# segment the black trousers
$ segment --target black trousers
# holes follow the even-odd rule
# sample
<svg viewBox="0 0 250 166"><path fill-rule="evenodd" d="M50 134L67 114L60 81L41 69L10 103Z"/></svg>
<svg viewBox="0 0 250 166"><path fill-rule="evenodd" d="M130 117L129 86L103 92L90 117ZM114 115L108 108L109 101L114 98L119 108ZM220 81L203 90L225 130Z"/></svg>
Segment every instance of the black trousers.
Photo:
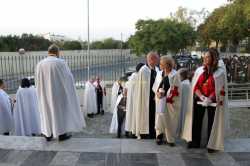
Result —
<svg viewBox="0 0 250 166"><path fill-rule="evenodd" d="M208 120L208 124L207 133L208 138L207 143L210 137L211 132L214 120L215 113L216 107L204 107L195 103L194 104L193 120L192 133L192 144L198 147L199 147L201 142L202 124L204 116L206 109L207 109Z"/></svg>
<svg viewBox="0 0 250 166"><path fill-rule="evenodd" d="M103 109L103 95L101 94L97 94L97 112L100 113Z"/></svg>
<svg viewBox="0 0 250 166"><path fill-rule="evenodd" d="M124 121L126 114L126 112L124 110L120 109L117 110L118 125L117 136L120 137L121 135L122 129L122 125Z"/></svg>
<svg viewBox="0 0 250 166"><path fill-rule="evenodd" d="M151 139L155 139L156 135L155 128L155 100L153 99L151 99L149 105L149 138Z"/></svg>

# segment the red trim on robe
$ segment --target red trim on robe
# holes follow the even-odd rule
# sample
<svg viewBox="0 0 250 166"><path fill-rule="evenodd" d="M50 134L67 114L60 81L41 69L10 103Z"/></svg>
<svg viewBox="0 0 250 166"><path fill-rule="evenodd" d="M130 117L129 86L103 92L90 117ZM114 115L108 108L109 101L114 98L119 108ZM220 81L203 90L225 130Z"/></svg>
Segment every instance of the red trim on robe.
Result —
<svg viewBox="0 0 250 166"><path fill-rule="evenodd" d="M169 103L173 104L174 103L173 98L179 96L178 87L176 86L174 86L174 89L170 90L170 95L171 96L167 97L166 102Z"/></svg>

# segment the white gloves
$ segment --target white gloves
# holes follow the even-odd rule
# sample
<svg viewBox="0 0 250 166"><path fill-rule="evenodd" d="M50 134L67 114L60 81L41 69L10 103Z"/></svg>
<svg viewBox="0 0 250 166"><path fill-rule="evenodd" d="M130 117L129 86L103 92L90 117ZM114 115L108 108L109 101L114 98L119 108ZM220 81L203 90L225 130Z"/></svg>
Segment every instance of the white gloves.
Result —
<svg viewBox="0 0 250 166"><path fill-rule="evenodd" d="M202 96L199 97L202 102L202 105L206 107L210 105L212 102L213 101L209 98L202 95Z"/></svg>

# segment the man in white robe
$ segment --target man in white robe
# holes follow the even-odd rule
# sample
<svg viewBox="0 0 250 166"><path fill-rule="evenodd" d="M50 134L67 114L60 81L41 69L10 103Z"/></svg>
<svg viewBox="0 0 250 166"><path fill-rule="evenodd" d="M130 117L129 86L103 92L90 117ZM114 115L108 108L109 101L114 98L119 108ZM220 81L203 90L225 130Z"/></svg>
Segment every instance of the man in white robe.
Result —
<svg viewBox="0 0 250 166"><path fill-rule="evenodd" d="M22 80L21 86L18 90L16 96L16 101L14 109L14 113L15 131L15 135L20 136L31 136L38 135L41 133L40 114L39 116L37 97L36 91L34 87L32 87L28 79L27 80L26 78Z"/></svg>
<svg viewBox="0 0 250 166"><path fill-rule="evenodd" d="M135 97L136 109L135 107L136 117L136 131L135 135L136 135L138 139L143 138L149 138L154 139L155 137L155 98L154 100L155 94L152 89L156 76L157 70L158 72L156 65L158 65L159 61L159 57L157 53L151 52L147 55L147 64L142 67L138 73L138 79L136 83L135 87L137 90Z"/></svg>
<svg viewBox="0 0 250 166"><path fill-rule="evenodd" d="M95 79L91 79L91 80L86 82L85 86L84 97L84 104L87 115L89 118L93 118L94 114L98 113L97 112L97 103L96 98L97 100L96 93L96 89L94 85L93 86L94 80Z"/></svg>
<svg viewBox="0 0 250 166"><path fill-rule="evenodd" d="M72 74L68 66L65 61L59 58L59 48L54 44L49 47L48 52L49 56L38 63L36 70L35 81L38 93L38 104L40 113L41 121L41 132L45 137L47 141L51 141L52 137L57 138L61 141L71 138L71 135L67 132L77 132L82 131L82 129L85 125L85 121L83 115L80 110L80 105L76 93L76 89L74 83L74 79Z"/></svg>
<svg viewBox="0 0 250 166"><path fill-rule="evenodd" d="M5 87L3 80L0 80L0 134L9 135L12 130L13 126L13 119L11 111L11 102L10 98L6 92L4 91Z"/></svg>

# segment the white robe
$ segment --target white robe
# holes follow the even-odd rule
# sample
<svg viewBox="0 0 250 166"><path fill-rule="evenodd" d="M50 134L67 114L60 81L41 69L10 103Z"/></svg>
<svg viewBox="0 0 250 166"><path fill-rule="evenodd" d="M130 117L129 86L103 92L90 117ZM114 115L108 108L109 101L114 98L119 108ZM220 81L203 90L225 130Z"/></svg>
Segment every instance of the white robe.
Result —
<svg viewBox="0 0 250 166"><path fill-rule="evenodd" d="M38 109L38 104L36 91L34 87L29 87L31 88L19 88L16 95L16 103L14 109L15 135L20 136L30 136L33 134L40 134L41 132L41 126L40 117Z"/></svg>
<svg viewBox="0 0 250 166"><path fill-rule="evenodd" d="M140 137L140 134L149 134L149 106L150 90L150 86L151 72L150 68L146 65L145 65L139 70L138 74L138 78L135 86L136 90L135 99L136 106L135 107L136 118L136 122L135 126L137 128L133 131L137 137ZM155 67L157 73L158 70L156 66L156 68Z"/></svg>
<svg viewBox="0 0 250 166"><path fill-rule="evenodd" d="M174 102L173 104L166 103L166 97L170 96L170 92L176 85L179 89L180 83L179 75L175 72L177 71L173 69L168 75L170 87L167 93L167 96L160 99L156 96L155 101L156 99L156 119L155 123L156 135L158 135L164 133L168 142L173 143L175 142L176 132L178 125L179 114L180 110L179 105L179 96L173 98ZM162 72L158 72L155 83L154 82L153 91L156 93L162 80ZM180 95L180 91L178 89L178 91Z"/></svg>
<svg viewBox="0 0 250 166"><path fill-rule="evenodd" d="M112 134L117 133L118 125L117 108L120 102L123 97L123 94L120 94L117 99L114 109L111 123L109 132Z"/></svg>
<svg viewBox="0 0 250 166"><path fill-rule="evenodd" d="M113 84L112 88L111 99L110 112L113 113L117 99L118 95L119 88L120 86L118 82L116 80Z"/></svg>
<svg viewBox="0 0 250 166"><path fill-rule="evenodd" d="M181 134L183 131L184 127L184 123L187 110L189 103L189 98L191 91L191 85L189 80L187 79L188 80L184 80L181 82L180 91L181 92L180 99L180 107L179 122L177 132L177 136L181 136Z"/></svg>
<svg viewBox="0 0 250 166"><path fill-rule="evenodd" d="M11 131L13 128L13 119L11 111L11 105L10 98L4 90L0 89L0 134L2 134L7 132L11 132Z"/></svg>
<svg viewBox="0 0 250 166"><path fill-rule="evenodd" d="M38 95L38 103L41 120L41 133L48 137L53 134L55 138L62 134L69 132L77 132L82 131L82 129L86 124L82 113L80 110L80 105L76 93L76 89L74 83L74 79L72 74L68 66L64 60L54 57L50 56L38 63L36 70L36 84Z"/></svg>
<svg viewBox="0 0 250 166"><path fill-rule="evenodd" d="M85 113L90 114L96 114L97 112L97 102L96 91L95 87L92 83L88 81L88 83L87 81L85 85L84 98L84 106L86 111L85 112Z"/></svg>
<svg viewBox="0 0 250 166"><path fill-rule="evenodd" d="M134 104L135 96L134 98L135 92L135 87L137 76L138 75L136 72L132 74L129 79L128 83L127 92L127 96L126 111L125 128L126 131L132 132L133 119L134 113L134 108L135 102Z"/></svg>
<svg viewBox="0 0 250 166"><path fill-rule="evenodd" d="M213 75L213 77L215 81L215 87L217 106L215 112L214 122L212 128L210 137L208 143L207 148L213 149L216 150L224 150L224 132L225 134L224 127L224 114L226 110L227 112L227 97L226 97L228 93L227 90L227 84L225 78L225 72L223 67L219 66L218 68ZM191 94L189 98L190 100L185 120L184 130L182 134L182 138L188 142L192 141L192 134L193 114L193 97L194 93L193 91L196 84L200 76L204 71L204 67L203 66L198 68L195 72L192 82ZM220 92L223 88L223 86L226 94L226 96L222 96L221 97ZM223 101L223 105L221 106L219 101Z"/></svg>

